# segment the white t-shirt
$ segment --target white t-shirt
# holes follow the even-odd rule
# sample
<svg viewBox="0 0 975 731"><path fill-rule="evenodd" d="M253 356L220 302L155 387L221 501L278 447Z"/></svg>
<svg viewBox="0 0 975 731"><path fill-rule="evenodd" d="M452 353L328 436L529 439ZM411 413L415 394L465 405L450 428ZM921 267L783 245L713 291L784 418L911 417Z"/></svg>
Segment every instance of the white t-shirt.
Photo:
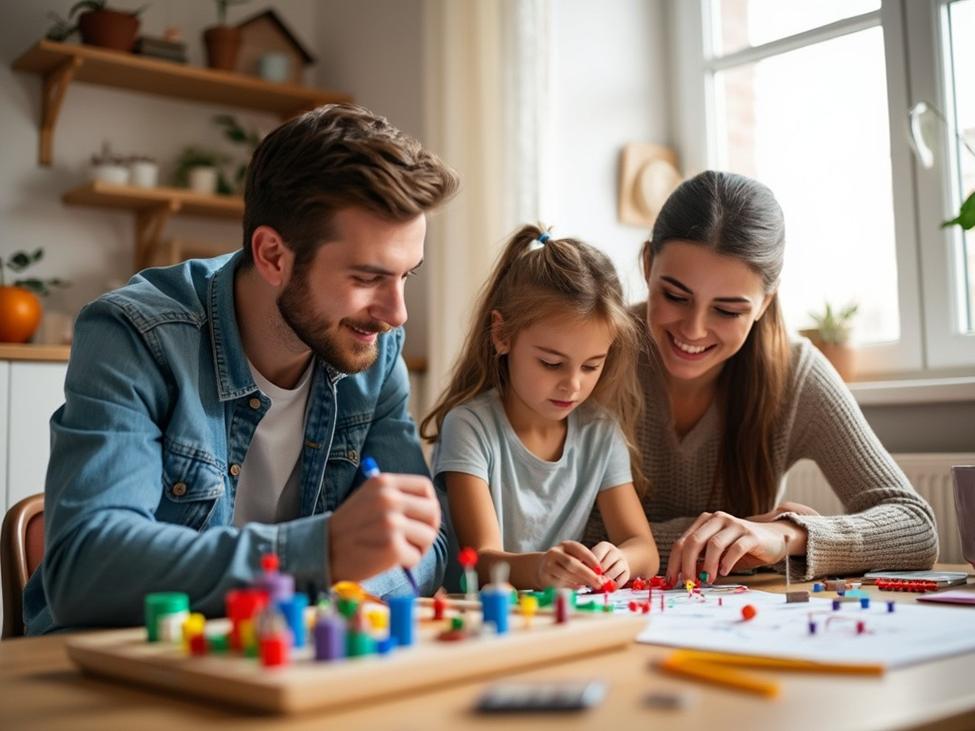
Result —
<svg viewBox="0 0 975 731"><path fill-rule="evenodd" d="M283 389L270 382L247 360L258 388L271 400L271 405L257 426L241 468L234 508L234 524L238 527L250 522L279 523L298 517L301 468L300 459L303 445L306 410L314 366L314 358L294 389Z"/></svg>

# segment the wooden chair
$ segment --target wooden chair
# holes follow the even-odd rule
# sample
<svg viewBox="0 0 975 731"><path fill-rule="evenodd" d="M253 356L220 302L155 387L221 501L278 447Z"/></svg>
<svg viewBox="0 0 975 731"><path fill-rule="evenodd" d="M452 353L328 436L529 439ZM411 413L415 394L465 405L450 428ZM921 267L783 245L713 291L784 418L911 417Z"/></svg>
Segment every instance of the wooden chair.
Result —
<svg viewBox="0 0 975 731"><path fill-rule="evenodd" d="M3 595L3 622L2 639L23 636L25 629L23 623L23 590L28 579L41 563L44 555L44 494L36 494L20 500L6 512L0 532L0 578Z"/></svg>

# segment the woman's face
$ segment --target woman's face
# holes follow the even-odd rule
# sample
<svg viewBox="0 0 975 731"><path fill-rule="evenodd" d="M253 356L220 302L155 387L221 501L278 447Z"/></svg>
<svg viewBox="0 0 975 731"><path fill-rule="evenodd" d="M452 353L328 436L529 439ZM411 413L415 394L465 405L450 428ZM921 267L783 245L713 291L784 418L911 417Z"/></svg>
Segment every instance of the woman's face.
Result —
<svg viewBox="0 0 975 731"><path fill-rule="evenodd" d="M686 381L709 380L718 374L723 364L742 347L754 323L764 312L771 298L764 291L761 277L746 264L735 258L718 254L706 246L684 241L669 241L650 262L648 281L647 323L651 334L657 345L666 368L672 378Z"/></svg>

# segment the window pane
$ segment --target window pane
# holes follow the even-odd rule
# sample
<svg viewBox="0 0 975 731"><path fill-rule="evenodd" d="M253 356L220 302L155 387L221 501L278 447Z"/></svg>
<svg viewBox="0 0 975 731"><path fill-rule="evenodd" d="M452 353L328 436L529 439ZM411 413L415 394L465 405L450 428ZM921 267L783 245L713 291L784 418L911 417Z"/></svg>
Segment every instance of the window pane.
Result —
<svg viewBox="0 0 975 731"><path fill-rule="evenodd" d="M898 340L900 332L883 34L877 27L715 74L718 166L754 177L770 186L785 211L787 236L786 261L780 293L787 322L792 330L811 326L810 310L821 310L825 301L839 307L854 299L861 307L854 324L853 339L860 344Z"/></svg>
<svg viewBox="0 0 975 731"><path fill-rule="evenodd" d="M881 5L880 0L784 0L712 0L713 35L714 51L715 55L724 55L752 46L756 46L844 19L879 10Z"/></svg>
<svg viewBox="0 0 975 731"><path fill-rule="evenodd" d="M975 0L958 0L949 6L951 63L954 99L955 128L971 149L975 149L975 41ZM962 332L975 332L975 228L958 235L957 270L956 287ZM957 201L964 201L975 189L975 156L959 142L958 153Z"/></svg>

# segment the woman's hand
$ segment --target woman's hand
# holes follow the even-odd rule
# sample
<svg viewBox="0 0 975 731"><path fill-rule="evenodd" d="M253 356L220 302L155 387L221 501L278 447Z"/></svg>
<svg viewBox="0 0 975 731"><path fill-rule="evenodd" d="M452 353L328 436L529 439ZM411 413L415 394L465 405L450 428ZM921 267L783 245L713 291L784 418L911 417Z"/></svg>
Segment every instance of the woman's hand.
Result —
<svg viewBox="0 0 975 731"><path fill-rule="evenodd" d="M702 513L672 546L666 574L669 581L675 584L682 581L698 579L697 563L703 557L702 571L706 573L709 582L719 575L725 576L735 568L748 568L776 563L786 556L785 535L789 536L789 554L805 554L806 533L805 529L786 521L765 522L739 518L721 511L711 513Z"/></svg>
<svg viewBox="0 0 975 731"><path fill-rule="evenodd" d="M542 554L538 570L538 588L555 587L570 587L577 588L583 586L598 588L601 583L595 569L600 568L600 562L590 550L577 541L562 541L561 543Z"/></svg>
<svg viewBox="0 0 975 731"><path fill-rule="evenodd" d="M623 552L615 545L606 540L595 545L592 549L592 553L598 561L603 573L603 579L611 579L618 588L623 586L630 580L630 567Z"/></svg>

